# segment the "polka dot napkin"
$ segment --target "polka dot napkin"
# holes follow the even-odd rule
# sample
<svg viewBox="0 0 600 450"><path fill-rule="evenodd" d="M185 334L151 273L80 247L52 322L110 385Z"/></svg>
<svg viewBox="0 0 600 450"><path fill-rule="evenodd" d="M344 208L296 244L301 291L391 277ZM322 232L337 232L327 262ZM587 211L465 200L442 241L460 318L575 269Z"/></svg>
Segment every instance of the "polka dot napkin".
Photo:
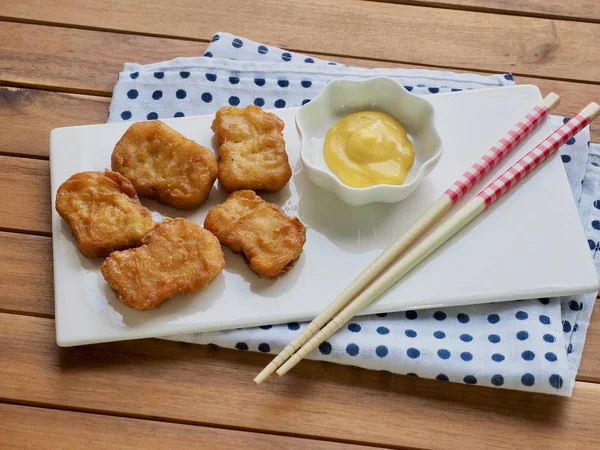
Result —
<svg viewBox="0 0 600 450"><path fill-rule="evenodd" d="M546 298L494 304L383 314L358 317L320 346L310 357L314 359L439 380L564 395L571 395L584 344L586 331L596 295L559 298ZM445 92L514 85L511 74L485 76L426 70L375 69L351 67L264 45L225 33L217 33L203 57L183 58L148 65L126 64L115 88L110 109L109 122L167 118L213 113L222 106L254 104L266 108L280 108L298 106L310 101L330 79L346 76L364 78L383 74L397 79L409 90L417 94ZM591 250L600 267L600 159L600 146L589 144L589 130L585 129L560 150ZM255 328L176 336L169 339L202 344L214 344L243 351L279 352L305 324L290 323L281 325L266 325ZM552 117L553 126L558 127L564 118Z"/></svg>

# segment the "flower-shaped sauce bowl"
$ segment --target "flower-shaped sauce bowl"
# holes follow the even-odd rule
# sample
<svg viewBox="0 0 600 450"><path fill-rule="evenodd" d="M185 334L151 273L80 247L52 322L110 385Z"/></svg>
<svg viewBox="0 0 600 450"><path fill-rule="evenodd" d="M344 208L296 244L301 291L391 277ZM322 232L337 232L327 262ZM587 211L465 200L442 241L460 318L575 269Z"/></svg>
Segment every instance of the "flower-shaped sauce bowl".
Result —
<svg viewBox="0 0 600 450"><path fill-rule="evenodd" d="M400 201L408 197L434 168L442 155L443 148L441 140L435 127L433 107L425 98L411 94L399 82L387 77L375 77L366 80L342 79L329 82L318 96L298 110L296 117L296 124L301 140L301 160L310 180L319 186L334 193L345 202L351 205L361 205L378 202L392 203ZM325 161L323 149L325 138L330 127L345 116L360 111L379 111L394 117L405 129L414 147L415 159L404 183L400 185L381 184L363 188L356 188L345 185L330 169Z"/></svg>

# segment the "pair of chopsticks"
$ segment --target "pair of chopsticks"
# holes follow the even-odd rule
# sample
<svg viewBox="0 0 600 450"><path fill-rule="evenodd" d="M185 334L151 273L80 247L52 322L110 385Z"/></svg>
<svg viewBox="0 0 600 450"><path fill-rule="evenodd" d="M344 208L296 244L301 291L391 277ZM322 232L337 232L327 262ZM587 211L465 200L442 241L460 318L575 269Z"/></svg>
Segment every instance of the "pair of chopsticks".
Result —
<svg viewBox="0 0 600 450"><path fill-rule="evenodd" d="M560 102L559 96L551 92L475 163L423 214L381 254L320 314L255 377L254 381L259 384L276 371L281 377L355 315L368 306L417 265L481 213L490 205L588 124L600 115L600 105L591 103L548 137L465 204L451 217L414 246L415 241L428 230L461 198L540 124Z"/></svg>

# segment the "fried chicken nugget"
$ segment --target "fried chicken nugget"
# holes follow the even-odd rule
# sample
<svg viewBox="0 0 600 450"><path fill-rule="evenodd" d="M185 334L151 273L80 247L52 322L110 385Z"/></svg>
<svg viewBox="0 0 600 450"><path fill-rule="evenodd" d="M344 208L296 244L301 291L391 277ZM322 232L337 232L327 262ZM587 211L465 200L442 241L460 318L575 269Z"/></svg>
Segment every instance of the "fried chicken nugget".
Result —
<svg viewBox="0 0 600 450"><path fill-rule="evenodd" d="M222 244L237 253L243 253L249 263L250 268L260 276L275 278L291 270L302 252L302 248L306 240L306 230L299 218L290 218L277 206L267 202L250 190L232 192L223 204L217 205L209 211L204 223L205 228L215 234Z"/></svg>
<svg viewBox="0 0 600 450"><path fill-rule="evenodd" d="M101 268L101 272L108 283L117 294L120 301L130 307L140 310L154 309L179 292L189 295L199 289L205 288L209 283L225 266L224 256L219 242L213 234L187 219L178 218L162 221L144 237L142 247L113 253L106 259Z"/></svg>
<svg viewBox="0 0 600 450"><path fill-rule="evenodd" d="M213 152L180 134L159 120L133 123L115 146L111 159L112 169L122 174L130 180L141 197L153 198L162 203L180 209L190 209L198 206L206 200L217 177L218 169L216 157Z"/></svg>
<svg viewBox="0 0 600 450"><path fill-rule="evenodd" d="M285 144L282 133L285 124L280 118L273 114L265 112L257 106L251 105L242 109L230 106L219 109L212 124L212 129L220 143L219 182L223 188L229 192L248 189L253 190L275 192L281 190L288 182L292 174L285 148Z"/></svg>
<svg viewBox="0 0 600 450"><path fill-rule="evenodd" d="M116 250L120 250L141 245L143 237L154 225L150 211L140 204L137 194L131 182L117 172L103 171L94 171L78 173L72 176L60 186L57 192L55 207L60 216L70 225L79 249L83 255L89 258L105 256Z"/></svg>

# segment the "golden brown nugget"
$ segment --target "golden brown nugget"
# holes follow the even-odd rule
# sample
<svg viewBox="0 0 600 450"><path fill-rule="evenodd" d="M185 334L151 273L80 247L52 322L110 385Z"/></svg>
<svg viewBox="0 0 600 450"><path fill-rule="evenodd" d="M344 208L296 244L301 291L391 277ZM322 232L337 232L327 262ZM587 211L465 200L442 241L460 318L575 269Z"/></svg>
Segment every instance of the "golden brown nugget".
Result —
<svg viewBox="0 0 600 450"><path fill-rule="evenodd" d="M224 107L217 111L216 116L212 124L212 129L220 143L219 182L223 188L229 192L248 189L250 190L275 192L281 190L288 182L292 174L285 148L285 144L282 133L285 124L280 118L273 114L265 112L259 107L252 105L242 109L230 106Z"/></svg>
<svg viewBox="0 0 600 450"><path fill-rule="evenodd" d="M209 150L177 132L158 120L133 123L115 146L111 159L112 169L122 174L130 180L141 197L153 198L162 203L180 209L190 209L198 206L206 200L217 177L218 169L216 156Z"/></svg>
<svg viewBox="0 0 600 450"><path fill-rule="evenodd" d="M267 202L250 190L232 192L223 204L217 205L209 211L204 223L205 228L215 234L221 243L235 252L244 254L251 269L261 276L275 278L292 269L302 252L302 248L306 240L306 230L299 218L290 218L277 206Z"/></svg>
<svg viewBox="0 0 600 450"><path fill-rule="evenodd" d="M140 204L137 194L131 182L117 172L103 171L94 171L78 173L72 176L60 186L57 192L55 207L60 216L70 225L79 249L83 255L89 258L106 256L113 251L139 246L146 233L155 226L150 211Z"/></svg>
<svg viewBox="0 0 600 450"><path fill-rule="evenodd" d="M187 219L178 218L162 221L144 237L142 246L134 249L113 253L106 259L101 268L102 274L110 286L117 294L120 301L130 307L140 310L144 310L156 308L179 292L189 295L199 289L205 288L209 283L225 266L224 256L219 242L213 234Z"/></svg>

